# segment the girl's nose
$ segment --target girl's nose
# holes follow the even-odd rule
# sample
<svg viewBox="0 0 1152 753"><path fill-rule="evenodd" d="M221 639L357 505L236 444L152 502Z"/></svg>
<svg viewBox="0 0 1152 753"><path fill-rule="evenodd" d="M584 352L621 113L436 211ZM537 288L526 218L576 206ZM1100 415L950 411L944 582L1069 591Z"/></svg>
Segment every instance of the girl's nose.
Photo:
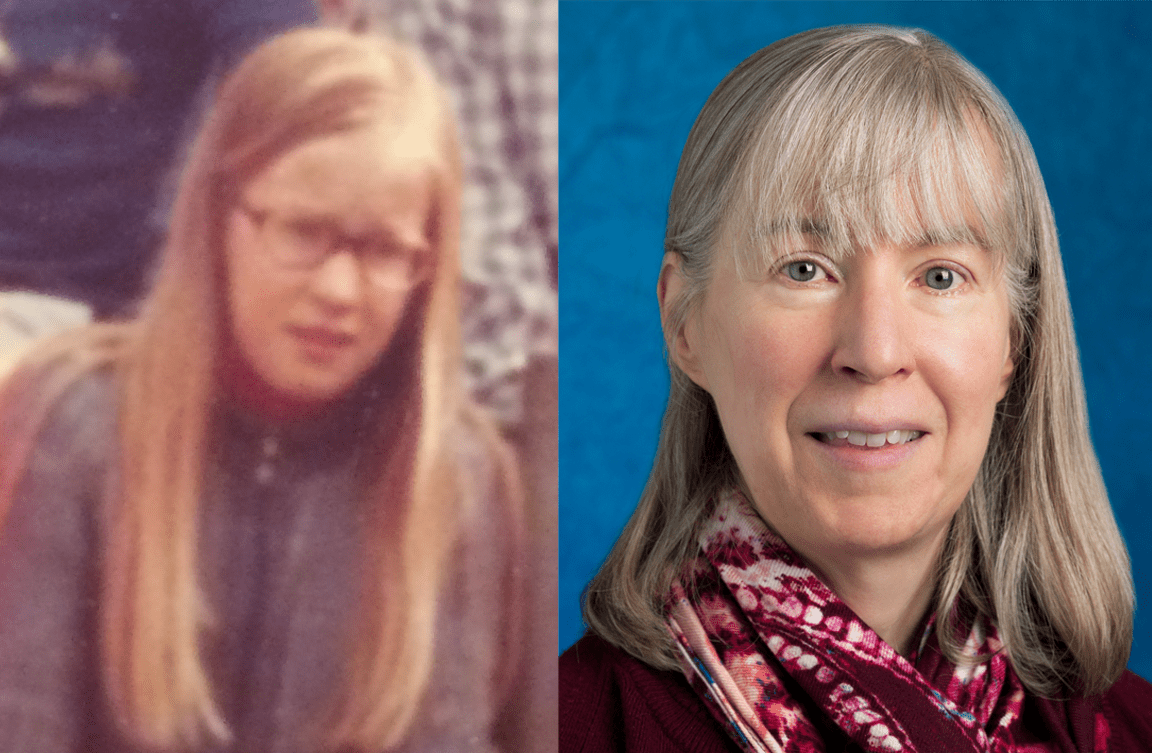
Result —
<svg viewBox="0 0 1152 753"><path fill-rule="evenodd" d="M361 261L353 250L345 247L332 252L314 271L309 287L311 293L329 305L342 308L351 307L359 304L364 294L365 280Z"/></svg>

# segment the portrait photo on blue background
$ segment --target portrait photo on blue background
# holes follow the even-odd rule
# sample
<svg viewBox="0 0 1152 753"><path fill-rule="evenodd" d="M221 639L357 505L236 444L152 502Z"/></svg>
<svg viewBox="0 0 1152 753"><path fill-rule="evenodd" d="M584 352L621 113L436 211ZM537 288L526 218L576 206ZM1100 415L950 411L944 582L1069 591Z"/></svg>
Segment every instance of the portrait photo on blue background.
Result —
<svg viewBox="0 0 1152 753"><path fill-rule="evenodd" d="M808 30L843 24L873 24L923 30L955 50L1000 91L1031 142L1055 223L1086 398L1090 436L1112 511L1130 557L1136 607L1129 671L1152 679L1152 555L1149 546L1152 462L1141 438L1152 421L1152 402L1145 397L1152 370L1152 260L1148 229L1152 223L1152 5L1140 3L588 2L560 2L560 304L559 651L563 652L585 635L581 598L637 507L652 469L669 394L669 368L656 285L677 273L665 266L665 234L670 197L688 134L713 90L741 61L774 42ZM695 352L727 350L728 380L758 388L770 380L747 366L766 362L743 351L733 356L732 332L749 324L738 316L698 331ZM737 434L757 436L758 405L750 398L746 414L720 415L727 441L744 470ZM796 256L784 273L794 282L830 282L836 277L811 259ZM840 427L811 419L808 438L838 450ZM919 271L917 281L930 286L968 271L944 266ZM890 426L900 444L918 441L917 426ZM842 256L829 252L834 262L884 257L883 253ZM824 368L842 376L849 373L833 353ZM768 521L793 546L779 521ZM953 238L960 244L987 239ZM793 228L801 235L824 232ZM732 287L731 301L744 294Z"/></svg>

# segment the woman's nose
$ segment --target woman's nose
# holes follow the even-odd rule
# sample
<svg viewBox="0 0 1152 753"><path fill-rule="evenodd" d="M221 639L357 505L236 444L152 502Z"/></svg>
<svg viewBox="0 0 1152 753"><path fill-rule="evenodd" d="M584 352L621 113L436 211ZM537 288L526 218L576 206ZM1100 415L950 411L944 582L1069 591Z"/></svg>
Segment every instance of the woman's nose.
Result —
<svg viewBox="0 0 1152 753"><path fill-rule="evenodd" d="M867 283L851 288L836 310L835 338L832 367L835 371L866 383L875 384L892 377L910 374L914 368L913 349L910 339L912 324L910 311L906 311L899 290L881 284Z"/></svg>
<svg viewBox="0 0 1152 753"><path fill-rule="evenodd" d="M324 303L334 307L352 307L359 304L364 294L365 280L361 262L352 249L344 248L329 254L319 266L314 270L309 287L310 292Z"/></svg>

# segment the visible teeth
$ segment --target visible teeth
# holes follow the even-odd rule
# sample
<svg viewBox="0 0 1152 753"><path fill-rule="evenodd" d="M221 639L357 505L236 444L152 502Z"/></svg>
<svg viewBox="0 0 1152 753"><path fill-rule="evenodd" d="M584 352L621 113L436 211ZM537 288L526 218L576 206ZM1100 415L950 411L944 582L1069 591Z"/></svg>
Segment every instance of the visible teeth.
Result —
<svg viewBox="0 0 1152 753"><path fill-rule="evenodd" d="M858 431L839 430L834 432L827 432L820 434L824 441L829 442L846 439L849 444L861 447L866 446L874 448L881 447L886 444L893 445L903 444L920 437L922 432L910 430L893 430L883 433L872 434Z"/></svg>

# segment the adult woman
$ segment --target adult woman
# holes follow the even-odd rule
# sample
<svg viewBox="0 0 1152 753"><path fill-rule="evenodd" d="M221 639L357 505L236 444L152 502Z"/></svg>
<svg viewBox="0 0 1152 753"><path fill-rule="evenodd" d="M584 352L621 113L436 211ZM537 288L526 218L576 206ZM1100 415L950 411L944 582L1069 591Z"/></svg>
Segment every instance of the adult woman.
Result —
<svg viewBox="0 0 1152 753"><path fill-rule="evenodd" d="M139 320L80 332L41 351L5 387L0 557L0 735L5 750L420 750L516 748L520 721L506 713L516 671L517 500L508 459L492 428L459 394L457 325L459 154L447 99L415 53L395 44L332 30L299 30L259 47L223 85L182 175L166 250L153 292Z"/></svg>
<svg viewBox="0 0 1152 753"><path fill-rule="evenodd" d="M1054 224L1032 149L1010 109L984 76L928 33L880 27L838 27L807 32L776 43L745 60L712 93L687 140L671 199L659 296L673 383L655 465L639 507L586 595L585 619L592 632L561 659L561 738L570 750L1124 750L1151 739L1152 687L1123 671L1131 640L1132 597L1127 560L1092 453Z"/></svg>

